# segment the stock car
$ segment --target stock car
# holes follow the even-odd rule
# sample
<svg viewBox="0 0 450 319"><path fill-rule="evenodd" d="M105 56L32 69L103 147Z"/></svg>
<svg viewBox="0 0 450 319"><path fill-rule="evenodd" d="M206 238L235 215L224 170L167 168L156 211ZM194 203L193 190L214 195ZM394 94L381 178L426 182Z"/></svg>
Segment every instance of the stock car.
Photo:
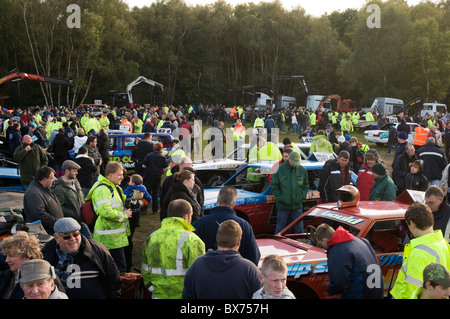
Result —
<svg viewBox="0 0 450 319"><path fill-rule="evenodd" d="M194 162L193 167L195 169L197 177L201 180L205 187L216 187L222 185L240 169L247 165L247 159L235 159L235 155L238 150L236 149L231 152L223 159L216 159L206 160L199 162ZM303 159L307 159L311 143L294 143L299 149ZM245 152L248 152L250 145L248 142L239 147L239 149L244 149ZM282 151L284 147L283 143L278 143L278 148Z"/></svg>
<svg viewBox="0 0 450 319"><path fill-rule="evenodd" d="M357 237L368 239L374 250L381 267L385 298L389 297L389 293L394 284L403 261L403 247L412 237L404 218L405 213L410 204L416 201L424 202L424 192L408 190L399 195L394 202L368 201L360 201L349 207L340 207L335 203L319 204L310 209L290 224L277 235L258 235L256 240L261 253L259 268L266 256L273 254L282 256L288 266L287 285L298 299L338 299L338 295L330 295L327 291L329 279L327 264L327 251L315 244L314 235L315 228L322 223L329 223L334 229L341 226ZM293 233L294 227L302 220L307 233Z"/></svg>
<svg viewBox="0 0 450 319"><path fill-rule="evenodd" d="M132 134L120 132L111 132L107 131L110 142L110 151L109 149L110 161L119 162L123 167L130 171L134 171L135 164L131 157L131 153L135 146L135 141L137 137L142 138L144 134L142 133L132 133ZM162 154L167 156L173 146L172 140L174 140L170 134L160 133L152 133L153 143L161 142L163 146Z"/></svg>
<svg viewBox="0 0 450 319"><path fill-rule="evenodd" d="M393 124L397 130L398 123L394 124L395 123L387 123L380 128L371 130L364 130L364 137L368 142L372 142L379 146L388 145L389 129ZM408 144L413 144L415 132L413 131L420 125L412 122L407 122L407 124L410 128L410 132L408 135Z"/></svg>
<svg viewBox="0 0 450 319"><path fill-rule="evenodd" d="M216 206L217 197L221 187L228 186L234 186L237 190L237 199L234 208L238 216L248 221L252 227L255 234L270 233L274 233L276 224L276 215L277 213L275 197L272 193L270 184L268 177L275 162L259 162L246 165L242 168L223 184L219 187L207 188L204 189L204 210L207 215L210 210ZM318 190L318 186L320 171L323 167L325 161L309 160L302 160L301 164L307 169L308 173L310 188L306 198L303 202L303 207L304 211L312 207L320 202L320 194ZM246 179L247 173L249 168L259 170L261 174L261 182L257 183L251 182ZM352 172L352 182L356 184L357 175Z"/></svg>

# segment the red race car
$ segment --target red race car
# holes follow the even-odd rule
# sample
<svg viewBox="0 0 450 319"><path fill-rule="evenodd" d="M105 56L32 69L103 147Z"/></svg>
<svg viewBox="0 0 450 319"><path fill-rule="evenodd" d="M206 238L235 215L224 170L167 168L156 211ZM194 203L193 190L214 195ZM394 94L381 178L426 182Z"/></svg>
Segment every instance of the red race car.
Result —
<svg viewBox="0 0 450 319"><path fill-rule="evenodd" d="M385 296L387 296L394 283L403 261L403 247L410 239L411 235L404 219L405 212L409 205L415 201L424 201L424 192L406 190L393 202L367 201L357 201L351 205L345 205L338 207L337 203L318 204L309 210L289 225L277 235L257 235L257 242L261 253L260 268L263 259L270 254L275 254L283 257L288 267L287 286L295 295L299 299L334 299L340 297L337 295L331 296L327 291L329 281L327 263L327 252L315 244L314 233L315 227L323 223L329 223L334 229L341 226L357 237L368 239L376 253L384 278L384 284ZM307 233L292 233L294 226L303 221Z"/></svg>

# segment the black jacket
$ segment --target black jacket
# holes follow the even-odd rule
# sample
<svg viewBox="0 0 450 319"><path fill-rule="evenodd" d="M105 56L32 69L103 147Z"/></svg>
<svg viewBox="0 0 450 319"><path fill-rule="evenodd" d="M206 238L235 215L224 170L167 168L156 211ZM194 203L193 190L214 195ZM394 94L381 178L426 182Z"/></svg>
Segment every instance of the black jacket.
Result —
<svg viewBox="0 0 450 319"><path fill-rule="evenodd" d="M440 229L444 235L446 230L447 224L450 217L450 206L447 202L447 198L444 197L443 201L438 210L439 211L433 212L434 222L434 230L436 230Z"/></svg>
<svg viewBox="0 0 450 319"><path fill-rule="evenodd" d="M336 190L341 187L345 185L349 185L351 181L351 173L348 165L345 169L343 173L336 159L331 159L326 161L322 170L321 170L318 190L319 190L322 203L334 202L338 202L338 196Z"/></svg>
<svg viewBox="0 0 450 319"><path fill-rule="evenodd" d="M52 189L45 188L38 181L32 181L26 191L23 199L24 205L25 222L34 222L40 220L42 225L49 235L54 235L53 225L57 220L64 217L63 211L58 199L57 198Z"/></svg>
<svg viewBox="0 0 450 319"><path fill-rule="evenodd" d="M93 299L100 298L114 299L119 297L120 293L121 284L119 272L111 255L106 247L102 244L82 236L80 248L78 253L74 258L74 264L77 264L81 269L81 280L79 288L73 288L65 287L65 291L70 299ZM57 242L53 239L42 248L43 258L56 268L60 260L56 251L57 247ZM99 278L95 277L89 276L92 272L97 270L99 271ZM102 287L98 287L99 281Z"/></svg>
<svg viewBox="0 0 450 319"><path fill-rule="evenodd" d="M97 167L92 160L88 155L86 155L78 154L74 160L81 167L78 171L77 179L79 182L82 188L90 188L95 182Z"/></svg>

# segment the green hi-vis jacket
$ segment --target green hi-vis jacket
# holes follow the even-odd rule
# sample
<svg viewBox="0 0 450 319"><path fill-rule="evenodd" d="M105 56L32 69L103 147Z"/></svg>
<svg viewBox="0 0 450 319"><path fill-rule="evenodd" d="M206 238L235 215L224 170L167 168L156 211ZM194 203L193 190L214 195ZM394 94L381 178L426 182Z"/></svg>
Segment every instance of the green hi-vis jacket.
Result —
<svg viewBox="0 0 450 319"><path fill-rule="evenodd" d="M142 246L142 263L141 272L143 276L145 286L153 293L153 298L166 299L181 299L184 285L184 278L188 268L190 267L197 257L205 254L205 243L194 233L195 229L190 223L183 219L178 217L169 217L164 219L161 224L161 228L151 234Z"/></svg>
<svg viewBox="0 0 450 319"><path fill-rule="evenodd" d="M120 187L116 187L113 183L103 176L99 175L98 180L93 186L86 198L86 201L92 199L92 202L95 212L98 216L94 226L93 239L103 244L109 249L115 249L128 246L128 236L131 234L129 225L128 218L124 211L124 204L126 197ZM108 187L97 187L101 184L105 184L111 186L114 191L113 197Z"/></svg>

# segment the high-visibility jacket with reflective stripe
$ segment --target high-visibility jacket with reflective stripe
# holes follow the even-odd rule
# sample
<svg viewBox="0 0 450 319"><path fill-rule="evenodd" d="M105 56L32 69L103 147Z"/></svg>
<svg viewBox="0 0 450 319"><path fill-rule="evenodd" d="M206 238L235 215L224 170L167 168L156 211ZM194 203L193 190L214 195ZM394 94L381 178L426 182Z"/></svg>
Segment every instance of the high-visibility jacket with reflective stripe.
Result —
<svg viewBox="0 0 450 319"><path fill-rule="evenodd" d="M413 143L416 145L421 146L426 144L427 137L429 130L429 128L424 128L420 126L415 129L415 134Z"/></svg>
<svg viewBox="0 0 450 319"><path fill-rule="evenodd" d="M116 187L113 183L103 176L99 175L98 180L91 189L86 199L87 200L92 199L92 202L95 212L98 216L94 228L93 239L103 244L109 249L115 249L128 246L128 236L131 234L129 226L128 217L124 211L124 204L126 197L120 187ZM106 184L112 186L114 193L113 197L108 187L96 187L100 184Z"/></svg>
<svg viewBox="0 0 450 319"><path fill-rule="evenodd" d="M183 219L178 217L169 217L164 219L161 224L161 228L151 234L142 247L142 263L141 272L143 276L145 286L152 292L154 298L165 299L181 299L184 285L184 278L187 270L197 258L205 253L205 243L194 233L195 229L190 223Z"/></svg>
<svg viewBox="0 0 450 319"><path fill-rule="evenodd" d="M412 239L410 243L405 246L402 266L398 273L398 276L391 292L392 296L396 299L409 299L416 289L422 286L423 282L423 270L428 264L436 262L440 263L448 268L450 267L450 248L449 244L443 237L442 230L437 230L432 233L428 234Z"/></svg>
<svg viewBox="0 0 450 319"><path fill-rule="evenodd" d="M240 125L235 127L233 130L233 136L235 141L242 140L246 139L245 138L245 134L246 130L244 126L241 123Z"/></svg>

